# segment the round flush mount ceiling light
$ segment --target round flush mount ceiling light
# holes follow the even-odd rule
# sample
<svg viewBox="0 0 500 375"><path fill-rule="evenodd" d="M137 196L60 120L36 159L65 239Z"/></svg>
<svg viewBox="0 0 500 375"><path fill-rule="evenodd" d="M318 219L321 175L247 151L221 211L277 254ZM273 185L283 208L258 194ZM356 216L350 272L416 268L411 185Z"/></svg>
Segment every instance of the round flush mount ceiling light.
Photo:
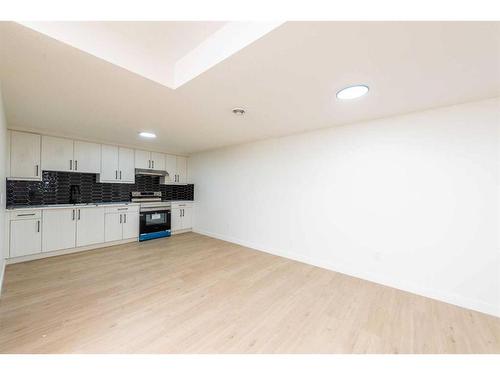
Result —
<svg viewBox="0 0 500 375"><path fill-rule="evenodd" d="M245 109L238 107L233 109L232 108L232 113L238 116L243 116L245 113L246 112Z"/></svg>
<svg viewBox="0 0 500 375"><path fill-rule="evenodd" d="M358 98L367 94L369 90L369 87L365 85L355 85L344 88L337 92L336 97L341 100L349 100L353 99Z"/></svg>
<svg viewBox="0 0 500 375"><path fill-rule="evenodd" d="M149 138L156 138L156 135L154 133L146 132L141 132L138 134L142 137Z"/></svg>

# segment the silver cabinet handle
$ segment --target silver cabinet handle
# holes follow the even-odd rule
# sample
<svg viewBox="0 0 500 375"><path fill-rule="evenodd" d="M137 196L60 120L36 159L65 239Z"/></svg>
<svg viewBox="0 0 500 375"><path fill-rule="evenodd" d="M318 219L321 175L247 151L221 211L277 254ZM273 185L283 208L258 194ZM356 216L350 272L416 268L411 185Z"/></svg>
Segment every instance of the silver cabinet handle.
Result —
<svg viewBox="0 0 500 375"><path fill-rule="evenodd" d="M127 215L125 214L123 214L124 219L123 223L127 223L126 222Z"/></svg>
<svg viewBox="0 0 500 375"><path fill-rule="evenodd" d="M74 161L70 160L70 170L72 170L72 162Z"/></svg>
<svg viewBox="0 0 500 375"><path fill-rule="evenodd" d="M128 210L128 208L118 208L117 210L119 211Z"/></svg>
<svg viewBox="0 0 500 375"><path fill-rule="evenodd" d="M36 214L34 213L30 213L28 214L17 214L18 217L23 216L33 216Z"/></svg>
<svg viewBox="0 0 500 375"><path fill-rule="evenodd" d="M73 208L72 213L72 220L75 220L75 211Z"/></svg>
<svg viewBox="0 0 500 375"><path fill-rule="evenodd" d="M37 223L37 231L39 234L40 230L40 220L38 220Z"/></svg>
<svg viewBox="0 0 500 375"><path fill-rule="evenodd" d="M35 167L36 171L35 176L38 176L39 174L39 167L37 164Z"/></svg>
<svg viewBox="0 0 500 375"><path fill-rule="evenodd" d="M148 160L148 168L151 168L151 160Z"/></svg>
<svg viewBox="0 0 500 375"><path fill-rule="evenodd" d="M78 220L80 220L80 209L78 209Z"/></svg>
<svg viewBox="0 0 500 375"><path fill-rule="evenodd" d="M121 181L122 177L122 172L120 169L119 174L119 178Z"/></svg>
<svg viewBox="0 0 500 375"><path fill-rule="evenodd" d="M120 225L122 222L122 214L120 214Z"/></svg>
<svg viewBox="0 0 500 375"><path fill-rule="evenodd" d="M77 167L77 160L75 160L74 162L74 166L75 172L78 168Z"/></svg>
<svg viewBox="0 0 500 375"><path fill-rule="evenodd" d="M118 179L118 172L119 171L115 170L115 179Z"/></svg>
<svg viewBox="0 0 500 375"><path fill-rule="evenodd" d="M152 160L151 164L152 162L152 167L154 170L154 160Z"/></svg>

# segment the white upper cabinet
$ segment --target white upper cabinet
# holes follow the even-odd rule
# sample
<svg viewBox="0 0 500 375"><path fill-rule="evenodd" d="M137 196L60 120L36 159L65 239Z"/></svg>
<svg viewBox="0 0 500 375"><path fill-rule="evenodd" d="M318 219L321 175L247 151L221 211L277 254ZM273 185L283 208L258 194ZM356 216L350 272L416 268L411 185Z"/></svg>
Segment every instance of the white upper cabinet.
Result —
<svg viewBox="0 0 500 375"><path fill-rule="evenodd" d="M177 181L175 181L184 185L187 181L187 158L185 157L181 157L177 156Z"/></svg>
<svg viewBox="0 0 500 375"><path fill-rule="evenodd" d="M74 141L74 171L86 173L93 173L97 174L101 172L101 145L94 143L79 141Z"/></svg>
<svg viewBox="0 0 500 375"><path fill-rule="evenodd" d="M135 183L135 165L134 150L127 148L119 147L119 182L130 183Z"/></svg>
<svg viewBox="0 0 500 375"><path fill-rule="evenodd" d="M135 150L135 167L141 169L151 169L151 160L150 156L152 154L148 151L139 150Z"/></svg>
<svg viewBox="0 0 500 375"><path fill-rule="evenodd" d="M106 145L102 145L101 150L101 167L100 182L116 182L118 179L119 157L119 152L117 146Z"/></svg>
<svg viewBox="0 0 500 375"><path fill-rule="evenodd" d="M12 179L18 179L41 180L41 165L40 158L41 136L36 134L12 131L10 133L10 146L9 144L10 153L9 157L10 163L10 172L7 176Z"/></svg>
<svg viewBox="0 0 500 375"><path fill-rule="evenodd" d="M73 154L73 140L46 136L42 136L42 151L41 155L42 165L42 170L72 172L74 165Z"/></svg>
<svg viewBox="0 0 500 375"><path fill-rule="evenodd" d="M134 150L126 148L107 145L102 145L101 173L99 177L99 182L128 183L135 183L135 165Z"/></svg>
<svg viewBox="0 0 500 375"><path fill-rule="evenodd" d="M161 153L153 152L151 152L151 161L152 165L151 169L164 171L165 169L165 154Z"/></svg>
<svg viewBox="0 0 500 375"><path fill-rule="evenodd" d="M168 174L169 175L164 177L164 182L165 184L170 183L174 183L176 178L177 168L177 160L175 155L167 155L169 154L165 155L165 169Z"/></svg>
<svg viewBox="0 0 500 375"><path fill-rule="evenodd" d="M42 136L42 170L93 173L100 173L101 146L99 144L80 141L75 141L68 139L45 136Z"/></svg>
<svg viewBox="0 0 500 375"><path fill-rule="evenodd" d="M170 155L165 155L165 169L169 175L161 178L161 184L187 184L187 159L186 157Z"/></svg>
<svg viewBox="0 0 500 375"><path fill-rule="evenodd" d="M141 150L135 150L135 167L140 169L159 170L165 170L165 154L161 153Z"/></svg>

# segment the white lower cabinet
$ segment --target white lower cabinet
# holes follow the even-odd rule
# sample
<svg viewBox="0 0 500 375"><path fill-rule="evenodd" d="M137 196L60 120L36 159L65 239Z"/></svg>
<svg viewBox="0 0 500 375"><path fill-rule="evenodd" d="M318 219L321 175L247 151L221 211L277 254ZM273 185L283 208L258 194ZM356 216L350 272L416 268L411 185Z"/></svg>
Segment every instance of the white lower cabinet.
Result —
<svg viewBox="0 0 500 375"><path fill-rule="evenodd" d="M36 217L37 213L19 213L16 218L10 221L9 245L10 249L9 257L17 257L40 253L41 251L41 222L40 217Z"/></svg>
<svg viewBox="0 0 500 375"><path fill-rule="evenodd" d="M173 232L178 231L190 230L192 227L192 216L193 218L192 209L192 203L172 203L171 214L171 228Z"/></svg>
<svg viewBox="0 0 500 375"><path fill-rule="evenodd" d="M46 252L70 248L75 248L76 228L76 209L67 208L69 209L51 209L43 210L42 217L43 215L42 248L42 252Z"/></svg>
<svg viewBox="0 0 500 375"><path fill-rule="evenodd" d="M96 244L104 242L104 208L100 207L88 207L84 208L51 209L43 210L43 222L42 251L46 252Z"/></svg>
<svg viewBox="0 0 500 375"><path fill-rule="evenodd" d="M123 222L122 226L123 230L123 239L127 239L136 238L139 236L139 213L137 212L131 212L123 214Z"/></svg>
<svg viewBox="0 0 500 375"><path fill-rule="evenodd" d="M100 207L95 207L91 208L78 208L76 215L76 246L86 246L104 242L105 236L105 221L104 208Z"/></svg>
<svg viewBox="0 0 500 375"><path fill-rule="evenodd" d="M132 206L130 207L114 207L106 209L105 218L105 242L115 241L128 239L137 238L139 234L139 217L138 206Z"/></svg>
<svg viewBox="0 0 500 375"><path fill-rule="evenodd" d="M105 213L105 242L117 241L122 239L122 224L121 220L122 218L121 213Z"/></svg>

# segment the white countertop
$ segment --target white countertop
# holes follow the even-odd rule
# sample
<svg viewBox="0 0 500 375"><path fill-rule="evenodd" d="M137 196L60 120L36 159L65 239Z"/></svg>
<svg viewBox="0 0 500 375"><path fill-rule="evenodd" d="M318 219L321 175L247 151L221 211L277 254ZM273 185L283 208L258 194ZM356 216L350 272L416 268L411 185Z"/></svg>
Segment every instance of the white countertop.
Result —
<svg viewBox="0 0 500 375"><path fill-rule="evenodd" d="M130 202L111 202L79 204L60 204L44 205L22 206L7 208L7 211L25 210L44 209L51 209L74 208L96 207L105 206L113 206L136 205L140 204L135 202Z"/></svg>
<svg viewBox="0 0 500 375"><path fill-rule="evenodd" d="M28 210L55 209L72 208L98 207L103 206L109 207L129 205L134 206L141 204L137 202L123 201L125 202L111 202L93 203L71 204L60 204L44 205L22 206L13 207L7 208L7 211ZM166 201L172 203L192 203L195 201L188 201L175 200L171 201Z"/></svg>

